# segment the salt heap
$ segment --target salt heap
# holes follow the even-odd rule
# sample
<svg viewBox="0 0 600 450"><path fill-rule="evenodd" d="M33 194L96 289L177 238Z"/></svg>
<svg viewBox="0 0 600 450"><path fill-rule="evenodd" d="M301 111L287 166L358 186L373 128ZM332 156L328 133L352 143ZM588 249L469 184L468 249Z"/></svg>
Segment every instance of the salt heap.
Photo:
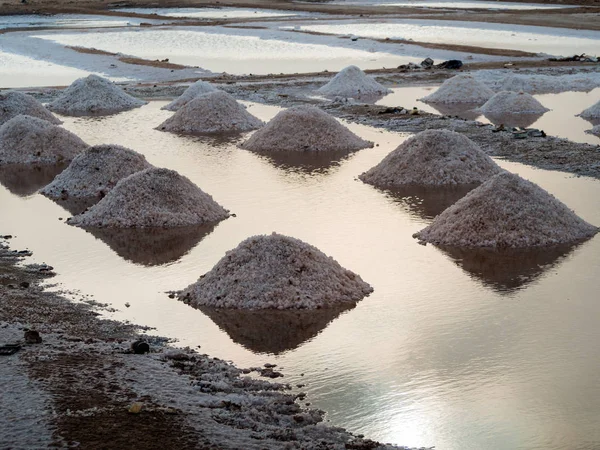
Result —
<svg viewBox="0 0 600 450"><path fill-rule="evenodd" d="M159 227L168 228L215 223L228 217L228 212L187 178L171 170L160 168L151 168L133 174L123 179L98 203L82 214L68 219L69 224L81 227L95 227L148 228Z"/></svg>
<svg viewBox="0 0 600 450"><path fill-rule="evenodd" d="M329 96L354 97L383 95L393 91L387 88L368 76L357 66L352 65L343 69L336 75L325 85L318 89L319 93Z"/></svg>
<svg viewBox="0 0 600 450"><path fill-rule="evenodd" d="M204 94L189 102L178 110L174 115L156 128L160 130L179 133L192 134L238 132L253 130L262 126L263 122L246 111L247 110L229 94L222 91L217 91L210 93Z"/></svg>
<svg viewBox="0 0 600 450"><path fill-rule="evenodd" d="M39 118L54 124L63 123L49 111L39 102L31 96L17 91L0 92L0 125L19 115L26 115Z"/></svg>
<svg viewBox="0 0 600 450"><path fill-rule="evenodd" d="M78 198L102 198L122 179L136 172L153 167L148 163L143 155L119 145L98 145L89 148L80 153L63 172L56 177L50 184L41 190L42 194L55 199Z"/></svg>
<svg viewBox="0 0 600 450"><path fill-rule="evenodd" d="M0 164L27 164L31 163L52 164L71 160L80 152L86 148L87 144L74 134L48 121L26 115L18 115L4 123L0 128Z"/></svg>
<svg viewBox="0 0 600 450"><path fill-rule="evenodd" d="M447 130L426 130L410 138L389 154L377 165L359 176L363 182L384 188L407 186L422 186L461 185L478 184L501 172L500 167L475 143L466 137L456 132Z"/></svg>
<svg viewBox="0 0 600 450"><path fill-rule="evenodd" d="M300 152L304 151L316 152L353 151L374 146L371 142L363 140L341 124L332 116L314 106L299 106L290 108L280 112L265 126L253 134L241 147L249 150L261 152L277 152L281 151Z"/></svg>
<svg viewBox="0 0 600 450"><path fill-rule="evenodd" d="M372 292L372 288L357 275L339 265L333 258L329 257L316 248L295 238L274 233L270 235L258 235L246 239L222 258L213 269L179 294L179 299L194 306L210 306L220 308L245 309L313 309L344 304L354 304Z"/></svg>
<svg viewBox="0 0 600 450"><path fill-rule="evenodd" d="M579 114L579 116L587 120L596 120L600 119L600 101L599 101Z"/></svg>
<svg viewBox="0 0 600 450"><path fill-rule="evenodd" d="M61 96L48 105L49 109L58 113L68 115L105 115L112 114L136 108L147 103L128 94L121 88L104 78L92 74L85 78L81 78L74 81L69 87L65 89Z"/></svg>
<svg viewBox="0 0 600 450"><path fill-rule="evenodd" d="M201 80L198 80L184 91L182 95L177 98L170 103L161 108L162 110L176 111L189 102L194 99L204 94L217 91L218 89L213 86L209 83Z"/></svg>
<svg viewBox="0 0 600 450"><path fill-rule="evenodd" d="M435 218L431 225L413 235L422 241L454 247L522 248L554 245L578 241L589 238L599 230L578 217L566 206L542 188L512 173L502 172L475 189Z"/></svg>
<svg viewBox="0 0 600 450"><path fill-rule="evenodd" d="M598 136L600 137L600 124L595 126L592 129L587 131L588 133L593 135Z"/></svg>
<svg viewBox="0 0 600 450"><path fill-rule="evenodd" d="M447 80L433 93L421 99L423 102L440 103L467 103L482 104L491 98L495 93L484 84L471 75L467 74L462 74L453 77Z"/></svg>
<svg viewBox="0 0 600 450"><path fill-rule="evenodd" d="M545 107L531 95L527 93L521 92L501 91L492 96L480 109L483 113L500 114L541 114L549 110L549 109Z"/></svg>

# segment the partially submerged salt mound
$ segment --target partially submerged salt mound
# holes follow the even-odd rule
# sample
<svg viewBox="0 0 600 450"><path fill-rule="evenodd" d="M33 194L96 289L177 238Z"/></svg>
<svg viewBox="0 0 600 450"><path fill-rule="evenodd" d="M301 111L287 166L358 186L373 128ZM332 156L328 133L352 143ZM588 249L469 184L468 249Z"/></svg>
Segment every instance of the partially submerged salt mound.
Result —
<svg viewBox="0 0 600 450"><path fill-rule="evenodd" d="M79 198L102 198L122 179L136 172L153 167L150 163L147 162L144 156L134 151L118 145L97 145L86 149L73 160L67 169L58 176L40 192L44 195L56 199Z"/></svg>
<svg viewBox="0 0 600 450"><path fill-rule="evenodd" d="M241 147L245 149L261 152L320 152L353 151L374 146L371 142L363 140L341 124L332 116L314 106L298 106L280 112L265 126L253 134Z"/></svg>
<svg viewBox="0 0 600 450"><path fill-rule="evenodd" d="M522 248L555 245L579 241L592 237L599 229L581 219L562 203L542 188L512 173L502 172L477 188L435 218L433 223L413 236L420 240L438 245L461 247Z"/></svg>
<svg viewBox="0 0 600 450"><path fill-rule="evenodd" d="M28 164L32 163L47 164L54 164L65 161L70 161L80 152L86 148L87 144L74 134L54 124L36 117L24 115L18 115L4 123L0 128L0 164Z"/></svg>
<svg viewBox="0 0 600 450"><path fill-rule="evenodd" d="M587 133L600 137L600 124L595 126L592 129L587 131Z"/></svg>
<svg viewBox="0 0 600 450"><path fill-rule="evenodd" d="M218 89L213 86L210 83L200 80L190 86L184 91L182 95L177 98L170 103L161 108L162 110L176 111L189 102L194 99L204 94L217 91Z"/></svg>
<svg viewBox="0 0 600 450"><path fill-rule="evenodd" d="M191 134L223 133L230 132L240 132L253 130L262 126L263 122L246 111L247 110L230 95L222 91L217 91L210 93L204 94L189 102L178 110L174 115L157 127L158 130L180 133Z"/></svg>
<svg viewBox="0 0 600 450"><path fill-rule="evenodd" d="M65 89L61 96L49 104L48 108L53 111L66 115L105 115L112 114L136 108L146 104L146 102L131 96L122 89L107 79L92 74L85 78L81 78L74 81L69 87Z"/></svg>
<svg viewBox="0 0 600 450"><path fill-rule="evenodd" d="M590 107L586 109L581 113L580 114L581 117L587 120L596 120L600 119L600 101Z"/></svg>
<svg viewBox="0 0 600 450"><path fill-rule="evenodd" d="M356 66L352 65L343 69L336 75L325 85L318 89L318 92L324 95L331 96L354 97L382 95L390 93L392 91L366 75L361 69Z"/></svg>
<svg viewBox="0 0 600 450"><path fill-rule="evenodd" d="M68 219L69 224L81 227L95 227L150 228L157 227L170 228L215 223L228 217L228 212L214 201L211 196L203 192L187 178L171 170L159 168L151 168L133 174L123 179L98 203L82 214Z"/></svg>
<svg viewBox="0 0 600 450"><path fill-rule="evenodd" d="M433 93L421 99L423 102L440 103L468 103L481 104L489 100L495 93L484 84L471 75L467 74L462 74L453 77L447 80Z"/></svg>
<svg viewBox="0 0 600 450"><path fill-rule="evenodd" d="M329 257L316 248L295 238L274 233L268 236L264 235L254 236L245 240L223 257L213 269L179 294L180 299L195 306L209 306L221 308L244 309L312 309L347 304L354 304L372 292L372 288L357 275L343 268L333 258Z"/></svg>
<svg viewBox="0 0 600 450"><path fill-rule="evenodd" d="M389 154L376 166L359 176L363 182L384 188L389 188L405 186L430 186L479 184L502 171L500 167L475 143L466 137L453 131L445 130L426 130L410 138Z"/></svg>
<svg viewBox="0 0 600 450"><path fill-rule="evenodd" d="M63 123L57 118L37 100L31 96L17 91L0 92L0 125L19 115L26 115L45 120L53 124Z"/></svg>
<svg viewBox="0 0 600 450"><path fill-rule="evenodd" d="M550 110L545 107L531 95L523 92L502 91L495 94L483 105L479 108L483 113L500 114L540 114Z"/></svg>

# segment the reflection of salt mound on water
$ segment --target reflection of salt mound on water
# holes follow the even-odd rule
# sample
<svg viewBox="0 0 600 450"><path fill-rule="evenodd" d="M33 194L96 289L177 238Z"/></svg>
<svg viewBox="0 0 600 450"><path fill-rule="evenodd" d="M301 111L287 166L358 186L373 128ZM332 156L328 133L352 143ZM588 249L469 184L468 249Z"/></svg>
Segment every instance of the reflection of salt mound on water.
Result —
<svg viewBox="0 0 600 450"><path fill-rule="evenodd" d="M4 123L0 128L0 164L25 164L29 163L48 164L54 164L65 161L70 161L79 153L86 148L87 144L74 134L52 123L32 116L18 115Z"/></svg>
<svg viewBox="0 0 600 450"><path fill-rule="evenodd" d="M89 75L88 77L75 80L69 87L65 89L62 95L48 105L50 110L66 115L105 115L112 114L136 108L146 104L146 102L131 96L122 89L107 79L94 75Z"/></svg>
<svg viewBox="0 0 600 450"><path fill-rule="evenodd" d="M305 342L315 337L342 313L354 307L351 303L338 306L308 310L246 310L217 308L202 306L198 308L205 314L220 328L228 334L233 341L254 352L278 354L295 349Z"/></svg>
<svg viewBox="0 0 600 450"><path fill-rule="evenodd" d="M459 247L519 248L556 245L584 240L594 235L598 229L581 219L563 204L542 188L514 174L502 172L481 185L435 218L432 224L414 235L418 239L435 244Z"/></svg>
<svg viewBox="0 0 600 450"><path fill-rule="evenodd" d="M492 123L495 125L502 125L510 127L514 127L527 128L531 126L535 123L542 117L544 113L526 113L518 114L504 113L500 114L494 113L485 113L485 117Z"/></svg>
<svg viewBox="0 0 600 450"><path fill-rule="evenodd" d="M13 194L24 197L34 194L42 187L46 185L54 179L56 175L64 170L69 162L64 162L51 165L45 164L41 165L37 164L20 164L0 165L0 183L8 189Z"/></svg>
<svg viewBox="0 0 600 450"><path fill-rule="evenodd" d="M204 94L217 91L218 89L213 86L210 83L200 80L190 86L184 91L182 95L177 98L170 103L161 108L162 110L176 111L188 103L192 100Z"/></svg>
<svg viewBox="0 0 600 450"><path fill-rule="evenodd" d="M419 219L431 220L463 197L477 185L473 185L441 186L423 186L409 185L384 189L387 197L405 209L410 215Z"/></svg>
<svg viewBox="0 0 600 450"><path fill-rule="evenodd" d="M35 117L49 122L53 124L63 123L39 102L31 96L16 91L0 92L0 125L19 115L25 115Z"/></svg>
<svg viewBox="0 0 600 450"><path fill-rule="evenodd" d="M216 225L212 224L189 227L179 227L170 229L158 228L90 228L86 230L106 244L121 257L136 264L147 266L161 265L177 261L191 250L205 237L212 232Z"/></svg>
<svg viewBox="0 0 600 450"><path fill-rule="evenodd" d="M481 104L487 101L494 95L494 92L484 84L471 75L466 74L462 74L453 77L447 80L433 93L421 99L421 101L433 103L464 103Z"/></svg>
<svg viewBox="0 0 600 450"><path fill-rule="evenodd" d="M297 239L274 233L268 236L261 235L248 238L224 256L213 269L179 294L180 299L195 306L208 306L220 308L245 309L312 309L328 307L344 304L354 304L370 293L373 289L357 275L341 266L333 259L314 247Z"/></svg>
<svg viewBox="0 0 600 450"><path fill-rule="evenodd" d="M481 105L481 101L476 103L433 103L429 105L438 112L443 115L452 116L456 116L468 120L476 120L482 114L476 109Z"/></svg>
<svg viewBox="0 0 600 450"><path fill-rule="evenodd" d="M600 120L600 101L586 109L581 113L580 112L580 117L591 121Z"/></svg>
<svg viewBox="0 0 600 450"><path fill-rule="evenodd" d="M387 88L368 76L357 66L352 65L343 69L337 74L325 85L318 89L318 92L324 95L331 96L353 97L374 96L387 94L393 91Z"/></svg>
<svg viewBox="0 0 600 450"><path fill-rule="evenodd" d="M483 113L502 114L542 114L550 110L545 107L531 95L523 92L502 91L497 93L486 102L480 109Z"/></svg>
<svg viewBox="0 0 600 450"><path fill-rule="evenodd" d="M253 130L262 126L263 122L251 114L229 94L220 91L204 94L189 102L178 110L174 115L157 127L158 130L179 133L191 134L241 132Z"/></svg>
<svg viewBox="0 0 600 450"><path fill-rule="evenodd" d="M429 185L431 186L480 184L501 171L501 170L487 154L481 150L477 144L461 134L447 130L426 130L410 138L389 154L376 166L358 176L363 182L384 188L408 185Z"/></svg>
<svg viewBox="0 0 600 450"><path fill-rule="evenodd" d="M314 106L297 106L280 112L265 126L256 132L245 142L241 144L242 148L259 152L320 152L353 151L373 146L373 143L363 140L337 121L334 117Z"/></svg>
<svg viewBox="0 0 600 450"><path fill-rule="evenodd" d="M78 155L64 172L57 176L55 180L41 191L42 194L54 199L61 199L65 200L71 198L83 199L85 198L98 200L103 197L122 179L136 172L152 167L146 160L144 156L127 148L117 145L99 145L88 148Z"/></svg>
<svg viewBox="0 0 600 450"><path fill-rule="evenodd" d="M593 135L600 137L600 124L595 126L590 130L587 130L586 132Z"/></svg>
<svg viewBox="0 0 600 450"><path fill-rule="evenodd" d="M84 213L69 219L68 224L82 227L151 228L166 228L190 226L215 223L228 217L228 212L214 201L211 196L205 193L188 179L171 170L165 169L151 168L131 175L121 180L101 201Z"/></svg>

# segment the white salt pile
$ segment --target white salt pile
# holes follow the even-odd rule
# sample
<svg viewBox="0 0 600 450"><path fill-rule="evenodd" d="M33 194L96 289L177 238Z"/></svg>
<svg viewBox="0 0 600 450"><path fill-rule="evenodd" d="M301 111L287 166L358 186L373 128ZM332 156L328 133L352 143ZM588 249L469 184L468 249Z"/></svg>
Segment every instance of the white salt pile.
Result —
<svg viewBox="0 0 600 450"><path fill-rule="evenodd" d="M228 212L187 178L171 170L159 168L151 168L133 174L123 179L98 203L82 214L69 219L67 223L81 227L93 227L150 228L157 227L170 228L215 223L228 217Z"/></svg>
<svg viewBox="0 0 600 450"><path fill-rule="evenodd" d="M165 106L160 109L164 109L162 110L176 111L189 102L194 99L204 94L217 91L218 89L213 86L209 83L201 80L199 80L186 89L183 94Z"/></svg>
<svg viewBox="0 0 600 450"><path fill-rule="evenodd" d="M483 113L502 114L541 114L549 110L548 108L544 107L541 103L528 93L521 92L501 91L492 96L480 109Z"/></svg>
<svg viewBox="0 0 600 450"><path fill-rule="evenodd" d="M98 145L86 149L76 157L66 169L54 179L51 183L41 190L42 194L54 199L79 198L102 198L122 179L136 172L154 167L146 161L144 156L134 151L118 145Z"/></svg>
<svg viewBox="0 0 600 450"><path fill-rule="evenodd" d="M294 238L274 233L268 236L264 235L254 236L245 240L223 257L213 269L179 294L180 299L195 306L210 306L220 308L247 309L313 309L344 304L354 304L372 292L372 288L357 275L339 265L333 258L329 257L315 247Z"/></svg>
<svg viewBox="0 0 600 450"><path fill-rule="evenodd" d="M129 95L121 88L104 78L92 74L85 78L78 79L65 89L61 96L49 104L48 108L53 111L66 115L105 115L112 114L136 108L147 103Z"/></svg>
<svg viewBox="0 0 600 450"><path fill-rule="evenodd" d="M387 94L392 91L366 75L361 69L356 66L352 65L343 69L336 75L325 85L318 89L318 92L324 95L331 96L351 97L372 96Z"/></svg>
<svg viewBox="0 0 600 450"><path fill-rule="evenodd" d="M580 112L579 116L587 120L595 120L600 119L600 101L586 109L581 113Z"/></svg>
<svg viewBox="0 0 600 450"><path fill-rule="evenodd" d="M586 131L588 133L593 135L598 136L600 137L600 124L595 126L590 130Z"/></svg>
<svg viewBox="0 0 600 450"><path fill-rule="evenodd" d="M475 143L466 137L453 131L445 130L426 130L410 138L389 154L376 166L359 176L363 182L384 188L398 187L410 185L415 186L429 186L478 184L501 172L500 167Z"/></svg>
<svg viewBox="0 0 600 450"><path fill-rule="evenodd" d="M433 93L421 99L423 102L440 103L470 103L481 104L489 100L495 93L484 84L473 76L468 74L462 74L453 77L447 80Z"/></svg>
<svg viewBox="0 0 600 450"><path fill-rule="evenodd" d="M588 74L584 75L578 74L571 74L560 76L538 75L510 75L500 82L498 86L500 90L519 91L527 92L532 94L557 93L569 91L586 92L600 86L600 74Z"/></svg>
<svg viewBox="0 0 600 450"><path fill-rule="evenodd" d="M280 112L265 126L253 134L241 147L245 149L261 152L276 152L281 151L300 152L305 151L314 152L353 151L373 146L373 143L362 139L353 133L341 124L332 116L314 106L297 106Z"/></svg>
<svg viewBox="0 0 600 450"><path fill-rule="evenodd" d="M262 126L263 122L251 114L229 94L222 91L218 91L204 94L189 102L178 110L174 115L157 127L158 130L180 133L191 134L241 132L257 129Z"/></svg>
<svg viewBox="0 0 600 450"><path fill-rule="evenodd" d="M475 189L435 218L432 224L414 235L417 239L435 244L456 247L520 248L553 245L573 242L589 238L597 232L598 228L591 225L580 218L566 206L542 188L514 174L502 172Z"/></svg>
<svg viewBox="0 0 600 450"><path fill-rule="evenodd" d="M0 125L19 115L25 115L39 118L54 124L63 123L39 102L31 96L17 91L0 92Z"/></svg>
<svg viewBox="0 0 600 450"><path fill-rule="evenodd" d="M4 123L0 128L0 164L27 164L31 163L52 164L69 161L88 146L76 135L48 121L25 115L18 115Z"/></svg>

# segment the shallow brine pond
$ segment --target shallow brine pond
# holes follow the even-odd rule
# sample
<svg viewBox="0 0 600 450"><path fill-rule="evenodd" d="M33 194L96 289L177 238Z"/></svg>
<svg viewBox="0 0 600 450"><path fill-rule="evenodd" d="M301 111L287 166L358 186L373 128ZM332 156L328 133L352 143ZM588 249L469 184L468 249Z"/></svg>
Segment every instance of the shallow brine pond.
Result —
<svg viewBox="0 0 600 450"><path fill-rule="evenodd" d="M346 5L388 6L401 6L412 7L435 8L470 9L510 10L554 9L578 7L576 5L540 4L534 3L526 3L491 1L470 0L465 1L443 0L439 1L431 0L402 1L394 0L340 0L332 2L335 4Z"/></svg>
<svg viewBox="0 0 600 450"><path fill-rule="evenodd" d="M227 219L205 235L151 237L123 235L94 235L63 223L69 213L39 194L22 197L37 187L13 175L2 174L0 231L17 235L12 245L33 250L35 260L51 263L59 274L52 282L87 293L119 310L113 316L156 327L157 333L179 338L182 345L201 346L204 352L247 366L276 362L290 384L306 383L307 401L327 411L331 422L380 440L414 446L433 446L439 449L594 448L599 446L600 384L596 381L600 365L599 338L600 236L576 247L500 258L491 253L447 253L433 246L419 246L411 235L425 226L442 208L456 199L449 195L421 196L417 193L394 196L357 181L356 176L370 168L407 137L354 124L349 128L380 145L358 152L340 161L312 161L312 166L281 159L273 160L236 148L233 141L178 136L152 129L172 113L158 109L166 102L153 102L137 110L105 118L63 118L66 127L91 144L118 143L145 154L152 164L179 170L238 216ZM167 296L164 291L183 288L207 272L226 252L248 236L274 231L294 236L320 248L373 285L375 292L350 311L272 315L203 313ZM551 192L588 221L600 225L600 182L501 162ZM277 108L251 105L249 110L266 121L277 112ZM29 178L43 184L44 173Z"/></svg>
<svg viewBox="0 0 600 450"><path fill-rule="evenodd" d="M292 11L283 11L243 8L120 8L113 10L119 12L126 12L144 14L155 14L163 16L175 17L186 18L184 17L195 18L217 19L232 18L257 18L295 16L300 14L303 15L307 13Z"/></svg>

